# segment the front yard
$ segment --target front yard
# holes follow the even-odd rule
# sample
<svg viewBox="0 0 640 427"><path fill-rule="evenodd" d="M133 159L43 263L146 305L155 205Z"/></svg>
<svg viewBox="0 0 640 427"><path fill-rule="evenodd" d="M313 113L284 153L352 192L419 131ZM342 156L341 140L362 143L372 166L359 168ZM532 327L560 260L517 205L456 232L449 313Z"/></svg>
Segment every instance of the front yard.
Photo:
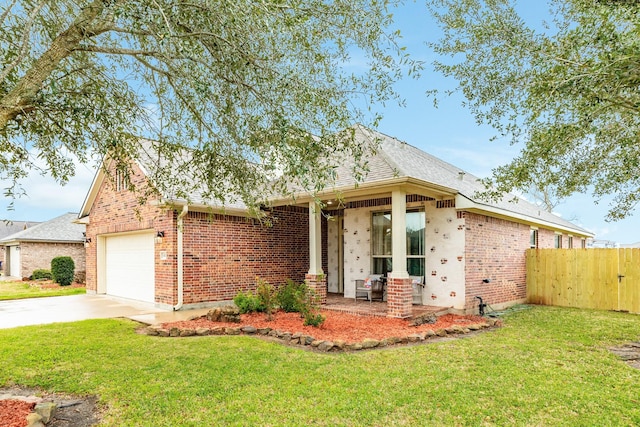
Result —
<svg viewBox="0 0 640 427"><path fill-rule="evenodd" d="M0 301L4 300L8 300L43 297L60 296L82 294L86 293L84 285L73 284L69 286L61 286L50 281L0 281Z"/></svg>
<svg viewBox="0 0 640 427"><path fill-rule="evenodd" d="M150 337L134 333L138 325L126 320L104 320L0 330L0 384L39 387L49 391L97 395L104 406L103 424L111 426L242 425L548 425L640 425L640 370L632 368L609 351L609 347L640 339L640 316L610 312L541 307L509 314L502 328L471 337L407 347L353 353L319 354L250 337L218 336L175 338Z"/></svg>

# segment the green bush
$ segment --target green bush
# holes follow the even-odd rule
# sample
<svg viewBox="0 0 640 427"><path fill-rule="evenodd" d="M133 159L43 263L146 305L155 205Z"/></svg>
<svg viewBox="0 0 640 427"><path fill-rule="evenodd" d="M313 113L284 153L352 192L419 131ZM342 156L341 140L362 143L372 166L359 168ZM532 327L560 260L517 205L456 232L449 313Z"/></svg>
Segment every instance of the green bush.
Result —
<svg viewBox="0 0 640 427"><path fill-rule="evenodd" d="M261 304L264 308L264 312L266 313L267 320L272 320L276 305L277 299L277 290L270 284L262 279L257 278L257 287L256 292Z"/></svg>
<svg viewBox="0 0 640 427"><path fill-rule="evenodd" d="M299 284L288 278L285 285L280 288L277 297L278 303L281 309L286 312L300 312L300 309L298 305L300 298L300 294L306 292L306 284L302 283Z"/></svg>
<svg viewBox="0 0 640 427"><path fill-rule="evenodd" d="M301 314L304 319L304 326L313 326L318 327L325 321L325 317L319 313L320 309L320 304L319 299L314 290L305 285L297 294L297 305Z"/></svg>
<svg viewBox="0 0 640 427"><path fill-rule="evenodd" d="M246 293L240 292L233 298L234 303L239 309L241 314L249 313L254 312L264 312L265 308L260 299L257 295L254 295L250 290Z"/></svg>
<svg viewBox="0 0 640 427"><path fill-rule="evenodd" d="M33 271L31 278L31 280L51 280L52 278L52 274L50 270L44 269L37 269Z"/></svg>
<svg viewBox="0 0 640 427"><path fill-rule="evenodd" d="M51 264L51 270L53 281L63 286L68 286L73 282L75 265L73 259L67 256L55 257L57 258L52 259Z"/></svg>

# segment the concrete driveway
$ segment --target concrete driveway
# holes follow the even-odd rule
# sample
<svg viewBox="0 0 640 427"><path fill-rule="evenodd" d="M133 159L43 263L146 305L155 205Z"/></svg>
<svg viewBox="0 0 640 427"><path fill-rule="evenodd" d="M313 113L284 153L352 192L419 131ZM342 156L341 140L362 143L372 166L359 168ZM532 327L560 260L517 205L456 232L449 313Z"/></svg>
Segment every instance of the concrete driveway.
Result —
<svg viewBox="0 0 640 427"><path fill-rule="evenodd" d="M0 329L13 328L13 327L76 321L88 319L111 318L125 317L147 324L153 324L174 321L185 320L205 314L209 309L170 311L158 308L150 304L141 303L134 301L118 299L102 295L87 295L80 295L38 298L25 299L6 301L0 301Z"/></svg>

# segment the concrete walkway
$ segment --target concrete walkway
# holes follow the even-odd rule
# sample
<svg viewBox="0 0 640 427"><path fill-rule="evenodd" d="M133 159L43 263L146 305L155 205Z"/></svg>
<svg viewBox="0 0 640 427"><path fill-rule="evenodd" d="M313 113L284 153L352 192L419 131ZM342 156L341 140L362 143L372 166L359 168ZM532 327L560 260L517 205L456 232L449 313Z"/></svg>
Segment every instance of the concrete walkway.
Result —
<svg viewBox="0 0 640 427"><path fill-rule="evenodd" d="M153 324L174 321L186 320L206 314L209 309L170 311L158 308L153 305L101 295L87 295L80 295L25 299L5 301L0 301L0 329L12 328L22 326L78 321L88 319L111 318L125 317L147 324Z"/></svg>

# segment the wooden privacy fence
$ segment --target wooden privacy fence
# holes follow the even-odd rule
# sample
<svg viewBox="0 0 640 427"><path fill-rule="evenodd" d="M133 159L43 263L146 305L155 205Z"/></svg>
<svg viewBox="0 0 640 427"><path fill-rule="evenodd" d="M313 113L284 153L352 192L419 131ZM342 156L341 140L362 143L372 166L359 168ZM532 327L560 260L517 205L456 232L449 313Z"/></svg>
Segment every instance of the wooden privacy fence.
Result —
<svg viewBox="0 0 640 427"><path fill-rule="evenodd" d="M622 248L620 249L531 249L526 251L526 277L528 302L535 304L626 311L640 314L640 248Z"/></svg>

